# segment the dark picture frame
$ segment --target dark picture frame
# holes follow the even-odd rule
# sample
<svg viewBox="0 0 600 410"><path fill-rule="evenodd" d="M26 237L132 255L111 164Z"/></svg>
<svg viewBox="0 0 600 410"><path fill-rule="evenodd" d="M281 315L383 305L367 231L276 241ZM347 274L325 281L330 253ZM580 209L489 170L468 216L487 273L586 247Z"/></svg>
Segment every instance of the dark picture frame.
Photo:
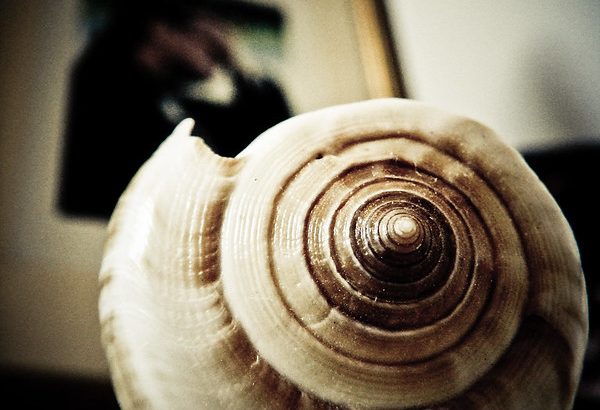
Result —
<svg viewBox="0 0 600 410"><path fill-rule="evenodd" d="M287 13L284 6L238 0L221 1L209 0L141 1L113 2L109 0L86 0L88 13L85 18L90 40L75 65L72 74L58 208L68 216L108 218L121 194L137 170L181 120L190 117L197 121L192 135L200 135L218 155L235 156L263 131L297 113L290 107L284 88L271 68L277 65L282 52ZM351 7L355 32L368 98L404 96L399 68L393 49L385 8L381 0L353 0ZM252 49L255 68L242 58L249 55L239 51L245 42L245 50ZM322 64L316 68L327 70L332 68Z"/></svg>

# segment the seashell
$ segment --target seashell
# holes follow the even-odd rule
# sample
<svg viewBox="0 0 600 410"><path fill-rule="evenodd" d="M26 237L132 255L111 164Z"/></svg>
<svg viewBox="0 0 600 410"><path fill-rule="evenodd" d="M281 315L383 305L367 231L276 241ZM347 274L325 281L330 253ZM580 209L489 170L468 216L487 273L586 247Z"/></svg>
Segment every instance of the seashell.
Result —
<svg viewBox="0 0 600 410"><path fill-rule="evenodd" d="M101 273L100 312L104 344L119 401L124 408L186 409L191 408L427 408L546 409L571 407L578 383L587 336L586 294L577 248L571 231L554 200L516 151L503 144L494 132L479 123L406 100L384 99L333 107L295 117L266 131L234 159L214 155L201 139L189 136L194 121L183 121L133 179L112 216Z"/></svg>

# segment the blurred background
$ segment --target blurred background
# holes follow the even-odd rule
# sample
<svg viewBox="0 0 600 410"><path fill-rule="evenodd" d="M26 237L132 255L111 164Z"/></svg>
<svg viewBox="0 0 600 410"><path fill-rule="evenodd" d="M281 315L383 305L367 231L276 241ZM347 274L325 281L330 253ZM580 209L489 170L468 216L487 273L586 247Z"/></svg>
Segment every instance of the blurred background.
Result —
<svg viewBox="0 0 600 410"><path fill-rule="evenodd" d="M116 199L137 168L181 119L190 116L197 120L196 134L205 136L217 153L234 156L262 130L289 116L331 105L385 96L402 96L425 101L488 124L523 154L557 198L576 234L589 287L591 334L584 376L576 408L600 404L600 342L596 329L600 288L597 284L598 262L593 249L599 228L592 196L598 183L596 163L600 155L600 4L597 0L467 1L353 0L153 1L125 0L1 0L0 9L0 386L23 402L22 408L58 405L64 408L116 408L101 344L97 310L97 278L108 217Z"/></svg>

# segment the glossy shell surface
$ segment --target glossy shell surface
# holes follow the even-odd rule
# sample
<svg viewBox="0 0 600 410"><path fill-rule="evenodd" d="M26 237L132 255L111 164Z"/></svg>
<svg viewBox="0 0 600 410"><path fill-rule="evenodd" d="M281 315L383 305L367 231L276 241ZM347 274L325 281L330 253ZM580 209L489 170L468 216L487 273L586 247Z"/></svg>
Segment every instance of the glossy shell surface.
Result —
<svg viewBox="0 0 600 410"><path fill-rule="evenodd" d="M264 133L235 159L218 157L198 138L189 136L191 121L183 122L138 173L121 199L111 221L102 272L100 308L104 341L120 403L127 408L499 408L569 408L576 390L587 336L585 288L574 237L554 200L518 154L482 124L415 102L388 98L335 107L291 118Z"/></svg>

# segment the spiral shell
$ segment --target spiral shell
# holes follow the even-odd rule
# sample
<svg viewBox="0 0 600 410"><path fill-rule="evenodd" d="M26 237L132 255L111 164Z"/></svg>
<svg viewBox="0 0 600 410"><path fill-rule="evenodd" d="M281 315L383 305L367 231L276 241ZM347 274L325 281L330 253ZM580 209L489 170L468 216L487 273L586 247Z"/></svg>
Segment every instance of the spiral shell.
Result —
<svg viewBox="0 0 600 410"><path fill-rule="evenodd" d="M190 137L191 121L183 122L138 173L121 199L111 221L102 272L100 309L104 342L120 404L126 408L515 408L569 408L577 386L587 335L586 297L577 248L569 227L553 199L517 153L481 124L412 101L385 99L335 107L295 117L265 132L235 159L218 157L198 138Z"/></svg>

